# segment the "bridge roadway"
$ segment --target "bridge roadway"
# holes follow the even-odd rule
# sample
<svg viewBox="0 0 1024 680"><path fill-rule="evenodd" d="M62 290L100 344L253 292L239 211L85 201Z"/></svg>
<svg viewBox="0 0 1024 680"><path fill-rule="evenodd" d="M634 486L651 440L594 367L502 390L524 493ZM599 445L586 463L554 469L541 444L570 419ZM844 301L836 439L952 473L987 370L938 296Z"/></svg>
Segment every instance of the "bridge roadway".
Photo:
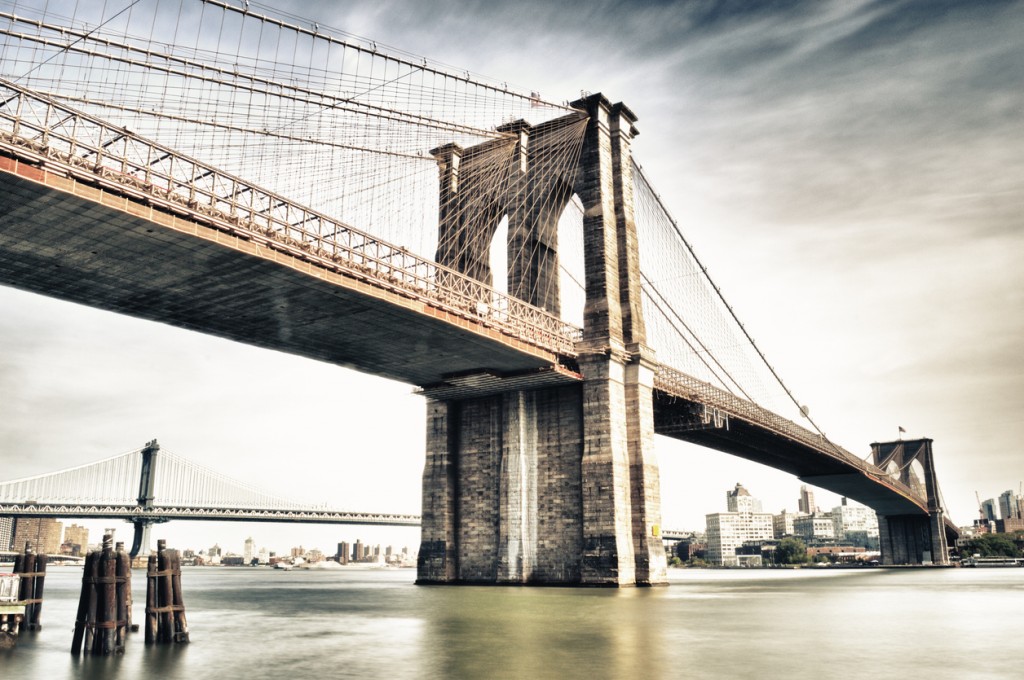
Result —
<svg viewBox="0 0 1024 680"><path fill-rule="evenodd" d="M572 339L579 332L536 309L524 324L508 308L517 302L493 297L494 306L481 303L479 284L425 261L413 267L432 266L431 276L455 282L443 291L434 290L388 262L409 257L403 250L367 240L344 253L345 258L323 256L324 243L277 238L237 217L235 204L222 197L207 196L210 207L180 200L181 186L160 187L138 178L173 152L153 146L147 158L157 158L126 173L111 172L70 153L55 153L50 146L20 138L0 128L0 284L347 367L420 386L429 397L450 398L579 382ZM664 370L656 383L655 418L657 433L717 449L792 473L810 483L856 499L884 515L927 514L927 502L884 473L796 425L732 397L723 399L706 389L683 388ZM98 156L129 133L111 128L102 131L109 141L89 153ZM261 191L225 175L233 196ZM219 172L186 158L193 178ZM695 413L727 415L728 427L716 427ZM305 212L303 221L329 219ZM227 201L230 213L217 209Z"/></svg>
<svg viewBox="0 0 1024 680"><path fill-rule="evenodd" d="M558 365L558 357L552 352L497 331L482 320L434 306L403 291L315 266L301 255L193 222L74 179L0 157L0 283L53 297L357 369L415 385L441 384L448 374L488 369L498 375L545 374L556 382L577 379Z"/></svg>
<svg viewBox="0 0 1024 680"><path fill-rule="evenodd" d="M0 503L0 516L97 519L119 519L132 522L144 520L159 523L177 519L186 520L263 522L286 523L393 526L420 526L420 515L351 512L323 509L294 509L282 510L217 507L157 506L148 509L139 505L114 504L108 505L86 504L38 503Z"/></svg>

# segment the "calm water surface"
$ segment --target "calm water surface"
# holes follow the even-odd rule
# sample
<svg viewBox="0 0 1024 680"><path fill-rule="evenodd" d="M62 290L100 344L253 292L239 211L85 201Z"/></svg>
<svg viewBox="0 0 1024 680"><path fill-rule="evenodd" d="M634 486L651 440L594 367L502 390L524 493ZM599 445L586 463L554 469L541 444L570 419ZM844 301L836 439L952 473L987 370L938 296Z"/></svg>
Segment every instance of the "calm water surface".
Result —
<svg viewBox="0 0 1024 680"><path fill-rule="evenodd" d="M188 646L145 647L141 633L130 637L124 656L72 658L69 652L82 570L55 566L48 575L41 633L24 633L15 651L0 652L0 678L119 678L128 679L263 678L816 678L1024 678L1024 569L724 571L674 570L669 588L616 590L414 586L414 570L273 571L269 569L185 568L183 586L192 639ZM143 619L144 572L135 571L135 622Z"/></svg>

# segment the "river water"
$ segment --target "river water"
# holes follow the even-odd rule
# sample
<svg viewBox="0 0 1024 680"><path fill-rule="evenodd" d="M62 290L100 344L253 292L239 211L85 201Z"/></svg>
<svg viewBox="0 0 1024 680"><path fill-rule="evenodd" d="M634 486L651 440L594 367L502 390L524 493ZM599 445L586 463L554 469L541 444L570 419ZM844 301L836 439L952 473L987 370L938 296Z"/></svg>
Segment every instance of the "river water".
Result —
<svg viewBox="0 0 1024 680"><path fill-rule="evenodd" d="M16 649L0 653L0 678L59 680L66 678L178 679L277 678L673 678L949 678L1024 678L1024 569L671 570L671 587L619 590L597 589L414 586L414 570L275 571L267 568L184 568L183 588L192 640L188 645L146 647L141 633L130 636L124 656L73 658L69 652L82 570L56 566L48 573L41 632L23 633ZM143 621L144 571L134 573L135 622Z"/></svg>

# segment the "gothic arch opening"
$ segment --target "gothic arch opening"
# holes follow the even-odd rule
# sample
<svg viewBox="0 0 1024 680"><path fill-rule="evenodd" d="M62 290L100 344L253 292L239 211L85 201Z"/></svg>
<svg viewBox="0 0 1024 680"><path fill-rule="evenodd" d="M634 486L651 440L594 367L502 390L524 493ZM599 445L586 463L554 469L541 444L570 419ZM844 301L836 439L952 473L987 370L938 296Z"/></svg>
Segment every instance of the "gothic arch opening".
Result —
<svg viewBox="0 0 1024 680"><path fill-rule="evenodd" d="M508 215L504 214L500 220L496 228L489 247L489 263L492 280L491 285L493 289L499 293L507 295L509 291L508 262Z"/></svg>
<svg viewBox="0 0 1024 680"><path fill-rule="evenodd" d="M927 498L924 467L919 459L914 459L909 466L907 471L908 479L908 484L914 492L923 498Z"/></svg>
<svg viewBox="0 0 1024 680"><path fill-rule="evenodd" d="M566 203L559 218L557 230L559 267L558 278L560 311L561 320L582 328L584 320L584 310L586 298L583 228L583 205L579 196L573 193Z"/></svg>

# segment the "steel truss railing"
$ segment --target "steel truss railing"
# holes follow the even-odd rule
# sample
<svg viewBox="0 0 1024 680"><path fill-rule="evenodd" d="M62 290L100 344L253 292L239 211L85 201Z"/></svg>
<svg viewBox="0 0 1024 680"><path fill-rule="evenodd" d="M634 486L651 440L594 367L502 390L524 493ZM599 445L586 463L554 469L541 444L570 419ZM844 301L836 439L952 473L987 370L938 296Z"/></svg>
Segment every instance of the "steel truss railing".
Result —
<svg viewBox="0 0 1024 680"><path fill-rule="evenodd" d="M849 452L820 434L811 431L767 409L718 387L665 366L660 366L655 375L654 387L669 395L711 407L731 417L746 421L802 444L814 450L859 470L882 484L890 487L909 498L920 500L919 496L909 486L894 478L883 470Z"/></svg>
<svg viewBox="0 0 1024 680"><path fill-rule="evenodd" d="M150 508L134 505L54 504L37 503L27 504L0 504L0 516L34 516L59 517L112 518L133 521L137 520L168 521L174 519L326 523L401 526L419 526L421 518L417 515L350 512L323 510L261 510L213 507L157 506Z"/></svg>
<svg viewBox="0 0 1024 680"><path fill-rule="evenodd" d="M27 89L0 78L0 147L19 157L26 157L50 170L184 216L215 229L282 252L314 265L426 303L456 316L473 320L515 339L564 356L575 357L575 346L583 331L548 312L497 291L487 285L410 252L185 155Z"/></svg>

